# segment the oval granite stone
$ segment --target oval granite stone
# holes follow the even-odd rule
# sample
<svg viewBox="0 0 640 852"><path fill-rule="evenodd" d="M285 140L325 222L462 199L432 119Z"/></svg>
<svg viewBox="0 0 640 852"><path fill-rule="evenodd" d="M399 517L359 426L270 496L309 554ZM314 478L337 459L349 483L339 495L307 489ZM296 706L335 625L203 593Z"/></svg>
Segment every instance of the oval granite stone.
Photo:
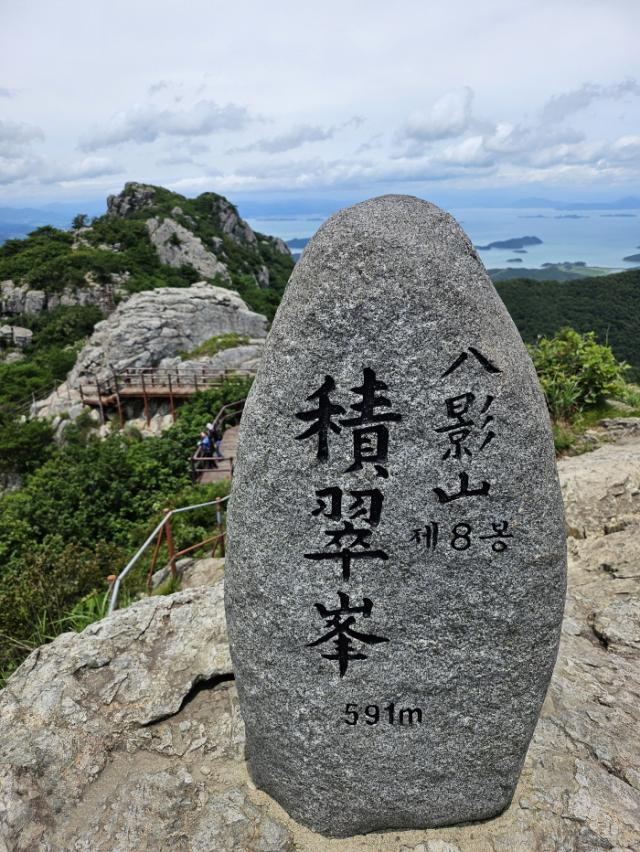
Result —
<svg viewBox="0 0 640 852"><path fill-rule="evenodd" d="M326 835L343 836L375 830L421 828L489 818L501 812L511 801L555 661L565 596L566 560L563 513L548 414L530 357L469 240L450 214L414 197L383 196L339 212L318 230L296 267L268 337L264 357L244 411L228 526L226 602L231 651L247 736L247 756L255 783L275 798L295 819Z"/></svg>

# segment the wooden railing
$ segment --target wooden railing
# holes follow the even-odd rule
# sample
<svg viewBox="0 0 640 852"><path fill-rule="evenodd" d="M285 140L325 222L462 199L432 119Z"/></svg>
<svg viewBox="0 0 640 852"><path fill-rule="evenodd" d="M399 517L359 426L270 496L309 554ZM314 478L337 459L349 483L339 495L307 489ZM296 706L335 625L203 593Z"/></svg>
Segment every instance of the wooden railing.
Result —
<svg viewBox="0 0 640 852"><path fill-rule="evenodd" d="M124 425L123 401L134 398L142 399L145 418L148 424L150 420L149 399L165 398L169 401L171 415L175 422L176 408L176 400L187 398L202 391L221 386L230 378L244 378L254 375L250 371L240 370L213 370L204 367L197 369L191 368L168 370L153 368L130 369L101 378L96 377L90 382L81 382L78 388L82 404L99 407L102 422L106 422L105 407L116 405L121 426Z"/></svg>

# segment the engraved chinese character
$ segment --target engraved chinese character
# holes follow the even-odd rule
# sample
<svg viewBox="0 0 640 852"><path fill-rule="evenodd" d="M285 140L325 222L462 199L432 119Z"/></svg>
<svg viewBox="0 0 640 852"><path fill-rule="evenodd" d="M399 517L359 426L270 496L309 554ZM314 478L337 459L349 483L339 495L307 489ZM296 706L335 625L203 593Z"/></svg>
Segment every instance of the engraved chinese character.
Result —
<svg viewBox="0 0 640 852"><path fill-rule="evenodd" d="M356 615L362 615L365 619L370 617L373 605L370 599L364 597L362 606L350 606L350 600L347 594L338 591L340 607L329 611L322 603L316 603L315 607L325 621L329 631L315 641L308 643L306 647L315 647L334 639L335 653L322 653L323 658L338 661L340 677L345 676L350 661L367 659L367 654L353 651L353 639L366 645L373 645L388 642L388 638L362 633L353 629L356 619Z"/></svg>
<svg viewBox="0 0 640 852"><path fill-rule="evenodd" d="M328 442L329 429L338 435L341 431L341 427L334 423L332 418L340 414L346 413L342 406L331 402L330 395L335 389L335 383L332 377L327 375L319 389L307 397L307 401L318 401L318 407L312 410L296 413L296 417L300 420L313 423L306 431L296 436L296 440L303 440L318 434L317 458L322 461L326 461L329 457Z"/></svg>
<svg viewBox="0 0 640 852"><path fill-rule="evenodd" d="M469 487L469 476L467 472L459 472L460 485L460 489L449 494L439 487L432 489L436 495L439 502L444 504L461 498L479 496L488 496L491 487L489 482L483 480L479 486L475 487Z"/></svg>
<svg viewBox="0 0 640 852"><path fill-rule="evenodd" d="M467 444L467 440L473 433L475 428L482 433L495 418L488 412L494 400L493 395L487 395L479 413L483 421L477 424L473 419L464 416L469 413L476 398L472 392L467 392L453 397L447 398L445 402L447 417L454 422L434 429L438 433L447 433L451 444L442 457L444 461L452 455L456 460L461 460L463 455L471 457L473 453ZM495 438L495 432L490 428L485 434L478 450L480 452Z"/></svg>
<svg viewBox="0 0 640 852"><path fill-rule="evenodd" d="M494 374L502 372L499 368L494 365L490 360L475 348L470 346L467 351L462 352L442 374L441 379L451 374L464 364L467 360L470 354L474 357L477 362L482 366L485 371Z"/></svg>
<svg viewBox="0 0 640 852"><path fill-rule="evenodd" d="M353 499L347 509L349 520L360 518L371 526L377 526L380 521L384 496L379 489L364 489L362 490L351 490L347 492ZM321 515L332 520L342 520L342 503L344 492L338 487L316 490L317 506L311 513L314 517ZM330 505L326 505L329 499Z"/></svg>
<svg viewBox="0 0 640 852"><path fill-rule="evenodd" d="M324 534L330 538L325 551L304 554L305 558L316 561L333 560L340 561L342 566L342 576L345 581L349 579L352 561L363 559L379 559L383 561L388 561L388 554L381 549L371 550L371 545L369 541L373 531L366 528L355 528L351 521L344 521L342 529L326 530ZM345 546L343 546L343 539L348 539ZM328 550L334 546L335 550Z"/></svg>
<svg viewBox="0 0 640 852"><path fill-rule="evenodd" d="M388 385L377 378L375 372L370 368L364 368L362 385L350 389L362 397L361 401L350 406L360 416L340 419L341 425L356 427L353 432L354 446L354 462L346 471L351 472L361 470L364 463L372 463L379 477L388 478L388 472L384 464L388 456L388 429L385 423L401 421L400 413L389 411L375 412L379 408L389 408L392 404L387 397L377 394L378 391L388 390Z"/></svg>
<svg viewBox="0 0 640 852"><path fill-rule="evenodd" d="M436 522L431 522L422 528L414 529L411 536L410 541L419 544L424 544L428 550L435 550L438 542L439 530L439 524Z"/></svg>

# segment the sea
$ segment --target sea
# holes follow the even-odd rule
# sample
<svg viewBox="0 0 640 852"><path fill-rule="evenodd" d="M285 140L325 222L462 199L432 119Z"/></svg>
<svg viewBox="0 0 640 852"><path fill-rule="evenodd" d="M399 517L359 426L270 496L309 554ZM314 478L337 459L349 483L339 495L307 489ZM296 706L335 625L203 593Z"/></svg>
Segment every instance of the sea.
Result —
<svg viewBox="0 0 640 852"><path fill-rule="evenodd" d="M541 243L516 252L512 249L493 249L478 250L486 268L541 268L544 264L569 262L618 271L640 266L639 262L624 262L623 257L640 254L640 212L627 209L565 211L546 208L451 208L449 212L456 218L476 246L485 246L492 242L528 236L540 239ZM281 237L285 241L310 238L325 220L321 215L287 216L280 217L248 218L249 223L256 231ZM299 253L301 248L292 248L292 252Z"/></svg>

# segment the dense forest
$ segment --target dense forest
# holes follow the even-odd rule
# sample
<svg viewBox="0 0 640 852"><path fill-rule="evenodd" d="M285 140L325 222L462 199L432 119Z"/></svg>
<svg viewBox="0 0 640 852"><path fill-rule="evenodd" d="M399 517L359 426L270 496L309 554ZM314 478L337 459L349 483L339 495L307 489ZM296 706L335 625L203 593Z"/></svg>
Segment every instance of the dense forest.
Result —
<svg viewBox="0 0 640 852"><path fill-rule="evenodd" d="M496 283L496 287L525 341L533 344L540 336L550 336L563 327L570 327L582 333L593 331L598 341L610 345L617 358L630 364L629 378L640 381L640 268L620 273L565 282L518 279Z"/></svg>

